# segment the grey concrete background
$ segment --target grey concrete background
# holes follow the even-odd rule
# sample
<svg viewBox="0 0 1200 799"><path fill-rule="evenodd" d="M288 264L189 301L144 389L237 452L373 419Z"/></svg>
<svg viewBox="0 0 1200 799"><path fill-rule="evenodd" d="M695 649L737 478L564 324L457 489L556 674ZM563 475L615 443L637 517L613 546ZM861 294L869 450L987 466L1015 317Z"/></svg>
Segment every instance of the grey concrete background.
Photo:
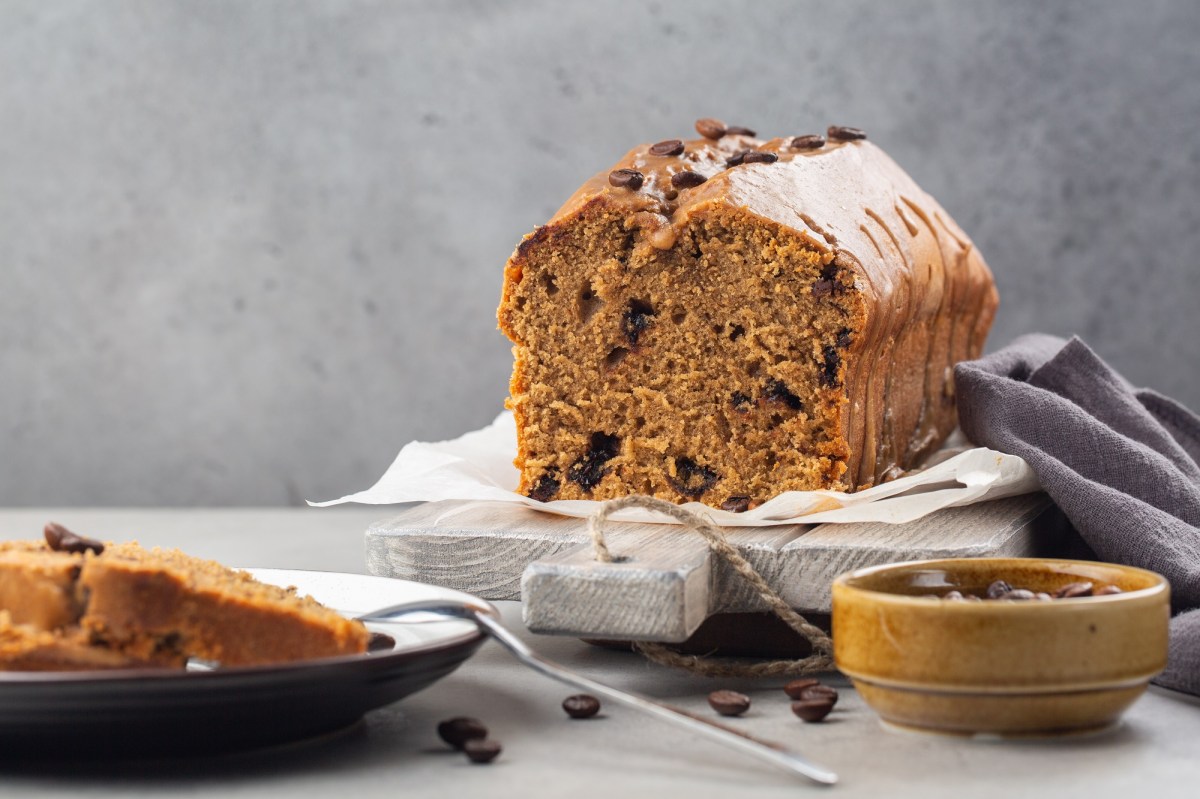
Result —
<svg viewBox="0 0 1200 799"><path fill-rule="evenodd" d="M578 184L636 142L688 134L694 118L711 114L767 132L805 133L836 123L862 126L955 215L996 271L1003 300L991 347L1029 330L1080 334L1131 378L1200 407L1200 266L1200 6L1193 2L442 2L61 2L2 0L0 24L0 505L277 504L338 496L371 483L410 438L445 438L484 424L501 408L511 359L493 320L503 262L522 234L543 221Z"/></svg>

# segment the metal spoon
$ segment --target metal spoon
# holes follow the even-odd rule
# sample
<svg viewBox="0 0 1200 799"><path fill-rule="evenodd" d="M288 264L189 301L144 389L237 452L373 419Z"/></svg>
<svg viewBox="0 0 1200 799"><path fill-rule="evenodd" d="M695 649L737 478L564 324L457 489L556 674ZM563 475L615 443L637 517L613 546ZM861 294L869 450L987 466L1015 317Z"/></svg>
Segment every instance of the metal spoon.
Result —
<svg viewBox="0 0 1200 799"><path fill-rule="evenodd" d="M360 621L381 623L392 621L403 615L421 612L471 620L524 664L549 677L667 721L822 784L831 785L838 781L837 774L776 743L770 742L639 695L619 690L576 673L537 654L497 620L494 610L487 606L450 600L427 600L383 608L357 617Z"/></svg>

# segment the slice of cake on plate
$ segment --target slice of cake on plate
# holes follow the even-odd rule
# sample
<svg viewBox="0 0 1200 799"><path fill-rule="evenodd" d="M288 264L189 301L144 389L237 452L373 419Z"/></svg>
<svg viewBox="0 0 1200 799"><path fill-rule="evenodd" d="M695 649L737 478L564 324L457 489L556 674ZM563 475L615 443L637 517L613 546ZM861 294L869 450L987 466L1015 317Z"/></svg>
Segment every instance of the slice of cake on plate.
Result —
<svg viewBox="0 0 1200 799"><path fill-rule="evenodd" d="M45 542L20 541L0 542L0 670L53 670L159 666L182 667L189 656L218 662L224 666L260 665L365 652L369 635L364 626L288 589L257 582L248 574L174 550L146 549L134 543L106 544L77 536L57 525L47 525Z"/></svg>

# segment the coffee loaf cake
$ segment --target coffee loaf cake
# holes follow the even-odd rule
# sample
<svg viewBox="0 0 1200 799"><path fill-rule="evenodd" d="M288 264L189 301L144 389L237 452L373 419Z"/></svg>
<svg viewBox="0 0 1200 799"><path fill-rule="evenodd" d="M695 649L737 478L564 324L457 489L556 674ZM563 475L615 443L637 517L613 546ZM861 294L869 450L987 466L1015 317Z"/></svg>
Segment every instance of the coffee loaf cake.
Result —
<svg viewBox="0 0 1200 799"><path fill-rule="evenodd" d="M78 536L55 524L46 525L45 541L0 541L0 670L82 670L130 667L183 667L189 656L218 662L224 666L258 665L365 652L369 638L365 627L292 590L257 582L249 574L173 550L147 549L135 543L104 543Z"/></svg>
<svg viewBox="0 0 1200 799"><path fill-rule="evenodd" d="M979 355L999 302L992 275L969 239L942 208L859 129L831 127L826 134L759 140L753 131L700 119L696 141L669 140L634 148L612 168L587 181L546 224L525 237L506 264L498 323L515 346L509 405L516 419L521 492L539 500L612 498L636 493L742 511L788 490L856 490L895 477L933 451L956 424L952 366Z"/></svg>

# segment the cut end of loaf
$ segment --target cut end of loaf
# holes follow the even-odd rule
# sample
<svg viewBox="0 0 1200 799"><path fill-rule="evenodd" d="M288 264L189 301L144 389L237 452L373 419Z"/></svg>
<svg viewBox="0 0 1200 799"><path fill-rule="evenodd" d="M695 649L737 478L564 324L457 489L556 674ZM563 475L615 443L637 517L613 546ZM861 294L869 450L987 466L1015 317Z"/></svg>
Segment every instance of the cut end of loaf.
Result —
<svg viewBox="0 0 1200 799"><path fill-rule="evenodd" d="M625 216L598 201L548 234L535 234L510 262L508 286L500 312L503 328L517 346L510 404L518 420L520 491L537 499L609 499L634 493L743 510L782 491L851 486L847 481L844 370L862 314L852 272L794 232L721 205L693 213L668 249L659 249L629 227Z"/></svg>

